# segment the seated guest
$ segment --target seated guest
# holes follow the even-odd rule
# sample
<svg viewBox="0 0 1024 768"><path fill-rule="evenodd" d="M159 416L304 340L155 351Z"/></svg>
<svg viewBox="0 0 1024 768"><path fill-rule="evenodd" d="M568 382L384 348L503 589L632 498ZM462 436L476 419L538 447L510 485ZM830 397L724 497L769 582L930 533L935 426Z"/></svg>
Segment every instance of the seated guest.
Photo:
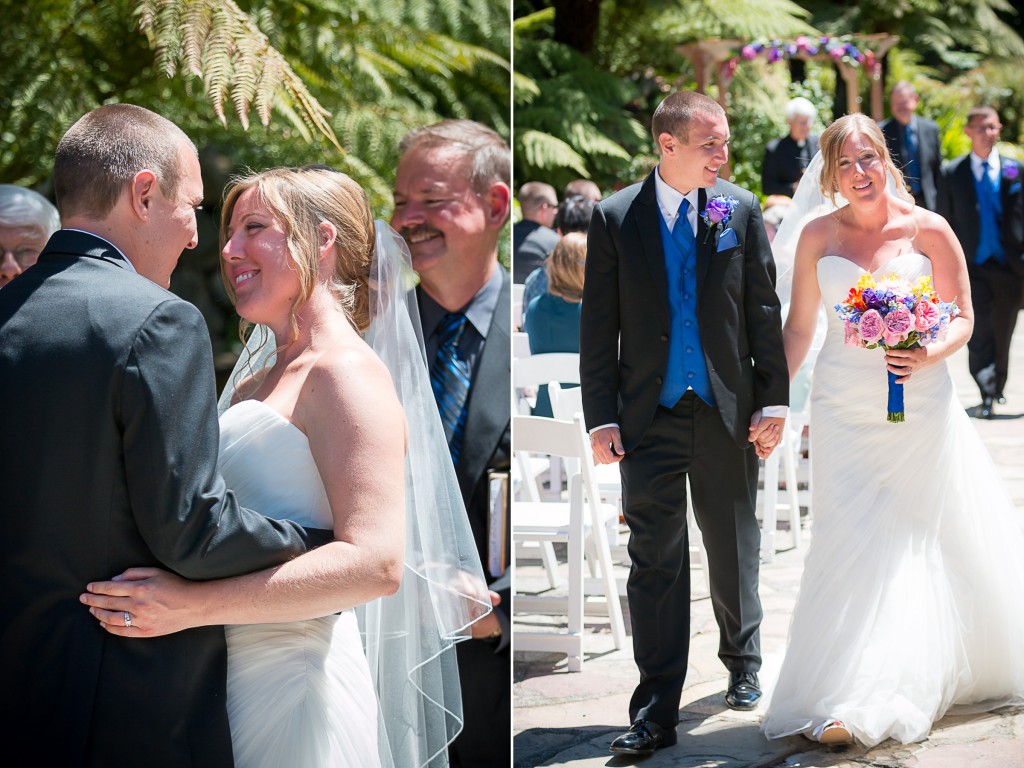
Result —
<svg viewBox="0 0 1024 768"><path fill-rule="evenodd" d="M588 179L576 179L567 184L564 191L563 199L578 195L586 198L595 203L599 202L602 198L600 189L596 183Z"/></svg>
<svg viewBox="0 0 1024 768"><path fill-rule="evenodd" d="M513 283L522 284L526 278L535 268L540 267L558 240L558 235L553 229L558 202L555 190L551 185L540 182L526 182L519 190L518 199L523 218L513 226L513 248L512 263Z"/></svg>
<svg viewBox="0 0 1024 768"><path fill-rule="evenodd" d="M0 184L0 289L35 263L40 253L52 234L60 228L60 221L57 209L43 196L30 189L8 184Z"/></svg>
<svg viewBox="0 0 1024 768"><path fill-rule="evenodd" d="M818 137L810 133L816 114L816 108L807 98L797 97L788 102L785 108L785 115L789 128L789 135L769 142L765 150L762 168L762 192L766 195L778 194L792 196L810 160L818 152Z"/></svg>
<svg viewBox="0 0 1024 768"><path fill-rule="evenodd" d="M596 202L584 195L567 196L559 205L555 218L555 222L558 234L562 236L574 232L587 233ZM525 282L523 297L523 304L524 310L528 308L533 299L547 291L548 280L545 268L541 266L530 273Z"/></svg>
<svg viewBox="0 0 1024 768"><path fill-rule="evenodd" d="M562 237L547 260L548 290L530 302L525 315L524 326L529 338L531 354L559 352L579 352L580 326L580 314L587 244L587 235L580 232L572 232ZM532 413L537 416L553 416L546 385L538 388L537 401ZM562 387L574 387L579 385L574 383Z"/></svg>

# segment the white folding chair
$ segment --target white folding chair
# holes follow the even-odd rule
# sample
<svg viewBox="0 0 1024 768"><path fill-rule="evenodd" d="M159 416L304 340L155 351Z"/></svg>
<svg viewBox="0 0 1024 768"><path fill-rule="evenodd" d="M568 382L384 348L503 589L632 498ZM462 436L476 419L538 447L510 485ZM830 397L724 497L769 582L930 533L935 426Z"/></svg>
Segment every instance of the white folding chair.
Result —
<svg viewBox="0 0 1024 768"><path fill-rule="evenodd" d="M590 600L588 604L608 615L615 647L622 648L626 643L625 627L607 539L603 534L607 517L619 515L617 508L601 503L591 470L593 465L589 444L581 416L569 421L544 417L514 416L512 427L513 455L542 453L574 460L580 469L569 478L568 501L520 502L514 506L512 533L514 542L534 541L565 542L567 546L568 583L566 595L525 594L517 590L513 597L513 613L552 613L567 616L566 632L513 630L512 644L515 650L567 653L569 671L580 671L583 660L582 630L585 599L592 596L602 598L599 603ZM584 579L585 552L591 547L596 556L598 577L590 581Z"/></svg>
<svg viewBox="0 0 1024 768"><path fill-rule="evenodd" d="M525 288L524 284L513 283L512 288L512 327L514 331L518 331L522 329L524 308L523 305L523 297Z"/></svg>
<svg viewBox="0 0 1024 768"><path fill-rule="evenodd" d="M537 387L552 381L579 384L579 353L541 353L513 359L512 367L513 387L518 412L527 416L535 400Z"/></svg>
<svg viewBox="0 0 1024 768"><path fill-rule="evenodd" d="M690 548L690 567L702 569L704 586L702 591L694 591L693 595L694 599L710 596L710 579L707 563L707 556L700 530L696 523L693 506L688 493L687 504L687 519ZM594 476L603 502L614 505L622 514L622 498L621 475L617 464L607 464L594 466ZM578 388L564 388L556 382L549 384L548 389L554 417L560 419L571 419L576 413L582 413L582 390ZM620 562L629 563L629 558L626 546L619 541L617 520L613 529L609 531L609 539L612 555ZM625 581L620 581L619 586L620 594L625 596Z"/></svg>
<svg viewBox="0 0 1024 768"><path fill-rule="evenodd" d="M512 334L512 354L514 359L517 359L530 356L529 336L526 332L520 331L514 331Z"/></svg>

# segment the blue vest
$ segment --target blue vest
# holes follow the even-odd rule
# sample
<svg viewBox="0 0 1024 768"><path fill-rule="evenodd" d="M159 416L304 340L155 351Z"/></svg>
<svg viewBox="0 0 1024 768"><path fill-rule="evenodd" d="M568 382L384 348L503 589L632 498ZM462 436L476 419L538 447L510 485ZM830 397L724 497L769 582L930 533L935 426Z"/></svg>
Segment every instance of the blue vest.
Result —
<svg viewBox="0 0 1024 768"><path fill-rule="evenodd" d="M975 179L975 184L978 206L980 229L978 247L975 256L975 264L980 265L991 259L1001 264L1005 264L1004 250L1001 243L1000 224L1002 216L1001 200L998 189L998 184L994 187L988 175L987 167L981 179Z"/></svg>
<svg viewBox="0 0 1024 768"><path fill-rule="evenodd" d="M667 408L672 408L690 386L702 400L711 405L715 404L701 341L697 316L696 267L696 242L692 253L684 254L659 212L658 218L661 230L667 277L670 321L668 362L658 403ZM680 220L676 226L690 226L686 220Z"/></svg>

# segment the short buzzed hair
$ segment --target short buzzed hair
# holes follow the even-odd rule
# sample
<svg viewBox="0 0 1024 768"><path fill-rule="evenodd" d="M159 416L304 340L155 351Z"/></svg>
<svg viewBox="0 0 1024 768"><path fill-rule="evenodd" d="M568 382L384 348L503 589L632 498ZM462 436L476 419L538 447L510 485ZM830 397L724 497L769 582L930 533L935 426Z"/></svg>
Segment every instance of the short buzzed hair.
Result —
<svg viewBox="0 0 1024 768"><path fill-rule="evenodd" d="M182 171L179 158L182 147L187 146L197 153L195 146L183 131L167 119L147 109L131 104L109 104L92 110L78 120L65 134L57 148L54 165L54 192L62 217L81 215L101 219L111 212L126 186L137 173L145 169L153 171L164 194L169 198L175 198Z"/></svg>
<svg viewBox="0 0 1024 768"><path fill-rule="evenodd" d="M579 195L589 198L596 203L600 201L602 197L600 188L593 180L580 178L569 182L566 186L564 191L563 198Z"/></svg>
<svg viewBox="0 0 1024 768"><path fill-rule="evenodd" d="M977 106L970 109L967 114L966 123L968 126L976 118L983 118L994 117L998 122L999 118L998 112L993 108L989 106Z"/></svg>
<svg viewBox="0 0 1024 768"><path fill-rule="evenodd" d="M412 130L404 135L399 144L400 156L411 150L441 148L450 149L468 158L470 162L470 184L478 194L485 194L493 183L498 182L511 186L511 151L508 144L496 131L475 121L450 119Z"/></svg>
<svg viewBox="0 0 1024 768"><path fill-rule="evenodd" d="M690 90L671 94L662 101L656 109L652 119L652 135L657 146L659 136L663 133L667 133L684 142L688 142L690 125L695 115L700 114L715 116L725 116L725 111L719 103L705 95Z"/></svg>
<svg viewBox="0 0 1024 768"><path fill-rule="evenodd" d="M553 186L543 182L534 181L525 183L519 188L518 199L523 213L531 215L538 211L545 203L554 208L558 205L557 194Z"/></svg>

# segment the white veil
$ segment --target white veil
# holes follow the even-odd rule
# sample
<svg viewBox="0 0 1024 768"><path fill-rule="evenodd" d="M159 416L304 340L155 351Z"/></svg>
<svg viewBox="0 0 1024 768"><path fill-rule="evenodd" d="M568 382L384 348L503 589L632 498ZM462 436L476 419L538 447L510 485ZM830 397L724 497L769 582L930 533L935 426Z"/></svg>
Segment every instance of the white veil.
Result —
<svg viewBox="0 0 1024 768"><path fill-rule="evenodd" d="M490 610L486 583L430 385L415 294L411 260L405 242L385 222L377 220L375 253L370 278L371 324L364 337L389 369L409 427L405 477L406 521L405 571L400 590L393 596L378 599L357 609L364 646L378 697L379 709L378 728L382 763L386 766L447 766L447 746L460 731L464 720L454 643L469 637L468 627ZM235 387L244 376L273 364L275 358L273 333L262 325L254 329L220 399L221 412L229 407Z"/></svg>

